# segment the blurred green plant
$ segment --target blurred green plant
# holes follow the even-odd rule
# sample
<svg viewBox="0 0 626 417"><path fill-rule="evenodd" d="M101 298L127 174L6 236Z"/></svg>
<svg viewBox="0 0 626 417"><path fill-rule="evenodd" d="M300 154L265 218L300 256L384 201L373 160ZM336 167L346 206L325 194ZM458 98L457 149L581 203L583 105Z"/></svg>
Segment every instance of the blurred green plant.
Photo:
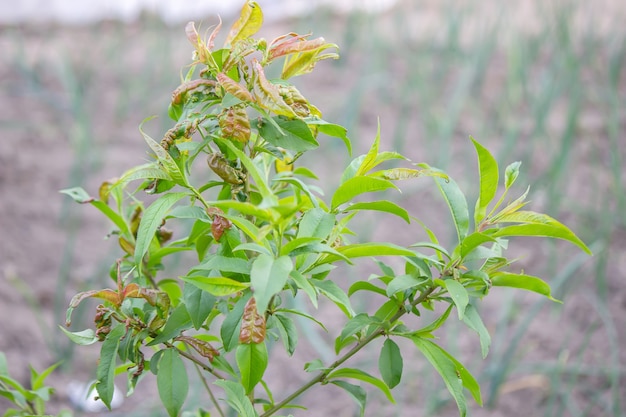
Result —
<svg viewBox="0 0 626 417"><path fill-rule="evenodd" d="M65 333L77 344L102 343L95 387L101 400L110 407L115 374L127 373L131 393L146 371L154 372L161 401L170 416L180 415L190 386L185 361L203 371L202 381L217 415L228 415L213 390L222 389L227 407L244 417L276 415L286 409L303 408L294 401L315 385L331 383L347 392L365 413L367 392L353 381L375 386L392 402L396 402L391 390L401 382L404 368L402 351L395 339L408 339L440 375L463 417L467 412L466 389L478 404L483 404L478 382L458 360L436 343L434 334L452 315L478 334L483 358L487 355L491 340L475 305L495 287L509 287L532 291L553 300L550 287L543 279L510 268L515 261L504 256L510 236L531 236L564 239L590 253L588 248L567 226L544 214L526 210L528 189L519 197L509 200L508 195L519 174L520 162L507 165L501 182L499 165L488 150L472 138L479 165L478 196L472 216L464 193L449 175L425 163L414 164L400 153L380 150L380 131L367 153L350 160L329 200L324 200L321 188L310 183L318 178L311 168L296 164L302 154L317 149L321 135L340 138L351 155L352 144L344 127L323 120L320 110L310 103L288 79L311 72L320 60L338 58L336 45L290 32L271 41L255 37L264 18L258 3L246 2L220 50L214 44L222 22L204 40L191 22L185 31L195 50L194 62L173 95L168 114L176 122L159 143L139 128L155 160L126 170L119 179L103 183L96 199L80 187L61 191L80 203L94 206L113 222L122 255L110 271L117 288L91 290L74 295L66 314L69 327L73 310L86 298L99 298L94 329ZM317 359L302 365L313 377L282 399L276 399L263 377L270 364L268 341L279 339L290 356L295 352L299 336L293 317L305 317L325 329L328 325L288 302L302 292L316 308L320 297L328 298L343 312L347 321L335 338L335 360L329 364ZM450 210L457 240L451 247L444 247L432 230L395 202L381 199L370 201L362 197L397 188L399 181L431 176ZM428 240L405 247L392 242L352 242L351 220L370 211L396 216L426 233ZM341 264L354 265L360 258L374 259L381 272L355 282L345 291L341 275L332 272ZM343 365L366 346L380 340L379 376ZM161 278L169 256L183 252L195 252L195 263L179 278ZM402 321L409 316L420 316L423 310L438 311L435 321L413 329ZM375 311L355 311L352 300L358 296L378 301ZM266 68L281 60L280 79L267 79ZM177 231L185 222L192 222L190 230ZM201 409L194 415L210 415ZM380 168L395 162L403 165ZM175 232L183 235L172 241Z"/></svg>
<svg viewBox="0 0 626 417"><path fill-rule="evenodd" d="M56 368L59 364L52 365L40 373L31 367L30 370L30 386L26 387L18 381L10 376L7 364L7 359L4 353L0 351L0 396L7 398L17 408L10 408L4 411L3 417L18 417L41 416L46 415L46 411L45 407L46 403L54 392L53 388L49 387L44 384L46 379ZM61 411L56 417L70 417L71 413L68 411Z"/></svg>

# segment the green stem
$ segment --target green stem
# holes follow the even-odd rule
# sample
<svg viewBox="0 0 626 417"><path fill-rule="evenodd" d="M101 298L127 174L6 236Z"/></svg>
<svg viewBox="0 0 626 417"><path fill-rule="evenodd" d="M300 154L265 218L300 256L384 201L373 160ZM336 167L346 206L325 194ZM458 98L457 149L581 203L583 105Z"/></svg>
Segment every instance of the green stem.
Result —
<svg viewBox="0 0 626 417"><path fill-rule="evenodd" d="M377 329L364 339L360 341L349 351L328 367L284 399L261 415L260 417L269 417L281 409L313 386L324 381L330 373L336 369L376 338L384 334L387 328L384 324L380 324ZM411 308L416 306L426 300L437 287L433 286L424 292L410 304ZM402 305L393 317L388 320L388 323L394 323L408 312Z"/></svg>
<svg viewBox="0 0 626 417"><path fill-rule="evenodd" d="M214 405L216 407L217 411L221 417L225 417L225 415L218 402L202 373L200 370L200 366L194 362L194 366L203 385L210 397L211 401Z"/></svg>

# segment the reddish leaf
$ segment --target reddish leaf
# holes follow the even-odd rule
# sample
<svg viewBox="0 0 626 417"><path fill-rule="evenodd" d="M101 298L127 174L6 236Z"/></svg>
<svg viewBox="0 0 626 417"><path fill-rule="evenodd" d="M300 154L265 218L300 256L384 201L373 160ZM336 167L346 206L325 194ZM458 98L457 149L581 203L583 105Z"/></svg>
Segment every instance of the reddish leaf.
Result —
<svg viewBox="0 0 626 417"><path fill-rule="evenodd" d="M253 343L258 344L264 342L266 331L266 325L265 318L257 313L256 301L254 297L251 297L246 304L243 314L239 339L240 343L247 344Z"/></svg>

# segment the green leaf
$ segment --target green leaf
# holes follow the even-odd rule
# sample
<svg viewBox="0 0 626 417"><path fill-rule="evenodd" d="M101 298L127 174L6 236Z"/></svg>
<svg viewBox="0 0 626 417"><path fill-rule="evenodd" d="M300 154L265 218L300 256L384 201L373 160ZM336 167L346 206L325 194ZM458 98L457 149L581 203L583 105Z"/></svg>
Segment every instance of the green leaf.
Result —
<svg viewBox="0 0 626 417"><path fill-rule="evenodd" d="M327 380L331 382L334 380L342 378L347 378L356 379L373 385L381 390L385 395L390 402L395 404L395 400L388 386L381 380L359 369L349 368L342 368L336 370L332 372L328 375Z"/></svg>
<svg viewBox="0 0 626 417"><path fill-rule="evenodd" d="M149 206L144 212L139 226L135 248L135 262L141 270L142 261L143 257L148 251L151 242L154 237L156 231L172 206L180 200L189 195L186 193L169 193L160 197Z"/></svg>
<svg viewBox="0 0 626 417"><path fill-rule="evenodd" d="M344 291L335 284L335 282L327 280L310 280L311 283L316 287L328 298L332 301L349 317L356 315L350 304L350 300Z"/></svg>
<svg viewBox="0 0 626 417"><path fill-rule="evenodd" d="M99 340L92 328L81 331L77 332L71 332L67 330L64 327L60 326L59 327L72 342L81 345L91 345ZM2 374L0 371L0 375Z"/></svg>
<svg viewBox="0 0 626 417"><path fill-rule="evenodd" d="M380 288L369 282L363 281L358 281L351 285L348 291L348 296L350 296L358 291L368 291L376 293L385 296L387 296L385 289Z"/></svg>
<svg viewBox="0 0 626 417"><path fill-rule="evenodd" d="M7 361L6 356L3 351L2 353L0 350L0 376L7 376L9 375Z"/></svg>
<svg viewBox="0 0 626 417"><path fill-rule="evenodd" d="M467 388L472 394L478 404L482 406L482 401L480 395L480 389L476 381L466 368L439 346L429 340L424 339L420 337L413 337L413 342L440 375L449 391L457 404L461 417L467 416L467 406L465 397L463 391L463 387Z"/></svg>
<svg viewBox="0 0 626 417"><path fill-rule="evenodd" d="M462 320L464 316L465 310L469 302L469 296L467 291L465 287L459 282L453 279L447 279L442 281L449 294L456 306L458 312L459 320Z"/></svg>
<svg viewBox="0 0 626 417"><path fill-rule="evenodd" d="M214 384L223 388L227 397L227 403L235 410L239 417L258 417L258 415L246 393L242 385L233 381L223 380L216 380Z"/></svg>
<svg viewBox="0 0 626 417"><path fill-rule="evenodd" d="M183 298L194 328L198 330L207 318L216 302L217 298L209 292L201 290L200 288L190 283L185 283L183 291Z"/></svg>
<svg viewBox="0 0 626 417"><path fill-rule="evenodd" d="M369 202L362 202L353 204L344 209L344 211L367 210L371 210L389 213L398 216L410 224L410 218L408 213L405 209L398 205L392 202L384 200Z"/></svg>
<svg viewBox="0 0 626 417"><path fill-rule="evenodd" d="M176 349L171 348L165 350L161 355L158 362L157 385L160 398L170 417L178 417L188 393L189 383L184 363Z"/></svg>
<svg viewBox="0 0 626 417"><path fill-rule="evenodd" d="M383 344L379 357L379 369L382 378L389 388L393 388L399 384L401 380L403 369L403 361L399 347L393 340L387 338Z"/></svg>
<svg viewBox="0 0 626 417"><path fill-rule="evenodd" d="M242 202L234 200L221 200L219 201L212 201L207 203L211 206L219 208L225 211L229 209L235 210L244 215L251 216L266 220L271 220L279 215L273 209L267 209L259 208L259 206L248 202Z"/></svg>
<svg viewBox="0 0 626 417"><path fill-rule="evenodd" d="M297 287L301 289L306 293L316 310L318 306L317 297L317 292L313 286L306 277L296 270L295 269L290 272L290 276L293 280L297 286Z"/></svg>
<svg viewBox="0 0 626 417"><path fill-rule="evenodd" d="M264 315L269 303L273 296L283 290L293 266L291 259L285 255L275 259L271 256L260 254L253 262L250 274L250 281L257 304L257 310L260 315Z"/></svg>
<svg viewBox="0 0 626 417"><path fill-rule="evenodd" d="M222 339L223 346L226 352L231 351L234 347L238 345L239 339L239 335L244 309L247 302L251 296L251 292L240 298L236 303L233 308L226 316L222 324L220 331L220 335Z"/></svg>
<svg viewBox="0 0 626 417"><path fill-rule="evenodd" d="M365 243L348 245L337 247L336 250L342 255L350 259L360 257L395 256L415 256L414 252L410 250L390 243L380 242L371 242L369 243ZM335 262L340 258L339 256L330 254L318 261L318 265Z"/></svg>
<svg viewBox="0 0 626 417"><path fill-rule="evenodd" d="M452 178L444 179L438 177L434 177L435 182L443 196L451 212L457 233L459 244L467 236L469 229L469 213L466 198L456 183ZM419 164L419 166L427 168L437 172L443 172L426 164Z"/></svg>
<svg viewBox="0 0 626 417"><path fill-rule="evenodd" d="M387 297L391 297L397 293L403 291L425 285L431 281L426 277L417 277L411 274L403 274L395 277L391 280L387 286L386 293Z"/></svg>
<svg viewBox="0 0 626 417"><path fill-rule="evenodd" d="M463 318L464 323L478 334L481 346L481 350L483 359L487 356L490 346L491 342L491 338L489 333L482 320L477 310L473 305L469 304L466 308L464 317Z"/></svg>
<svg viewBox="0 0 626 417"><path fill-rule="evenodd" d="M273 117L274 123L270 123L263 120L257 122L257 126L260 136L275 146L283 148L296 153L301 152L305 152L309 150L317 148L319 145L313 136L310 129L306 123L299 119L288 119L281 117Z"/></svg>
<svg viewBox="0 0 626 417"><path fill-rule="evenodd" d="M77 202L81 204L89 203L99 210L115 224L123 234L129 235L130 233L128 226L122 217L107 205L103 202L91 197L81 186L62 190L61 189L60 193L68 195Z"/></svg>
<svg viewBox="0 0 626 417"><path fill-rule="evenodd" d="M250 37L259 31L263 22L263 16L261 8L255 1L246 1L241 10L239 18L231 27L225 42L225 45L233 45L238 42Z"/></svg>
<svg viewBox="0 0 626 417"><path fill-rule="evenodd" d="M474 232L466 237L455 250L454 256L458 255L462 260L468 255L475 249L481 245L488 242L496 242L496 239L486 234L478 232Z"/></svg>
<svg viewBox="0 0 626 417"><path fill-rule="evenodd" d="M521 163L520 161L516 161L507 166L505 172L505 189L508 190L513 184L519 175L520 165L521 167Z"/></svg>
<svg viewBox="0 0 626 417"><path fill-rule="evenodd" d="M331 381L331 383L345 390L356 402L360 409L360 417L363 417L365 409L366 403L366 391L362 387L340 380L334 380L336 381Z"/></svg>
<svg viewBox="0 0 626 417"><path fill-rule="evenodd" d="M297 330L294 323L292 319L283 314L277 314L272 315L268 321L268 328L270 321L274 323L280 334L285 349L290 356L294 353L297 343L298 339L298 335Z"/></svg>
<svg viewBox="0 0 626 417"><path fill-rule="evenodd" d="M111 409L111 403L114 392L114 384L116 357L121 338L125 335L126 331L124 324L119 324L111 330L102 344L99 360L96 373L96 377L97 381L95 387L99 397L109 410Z"/></svg>
<svg viewBox="0 0 626 417"><path fill-rule="evenodd" d="M398 189L391 181L372 177L362 176L356 176L349 179L340 185L333 195L331 203L331 210L336 210L338 206L350 201L357 196L364 193L382 191L391 188Z"/></svg>
<svg viewBox="0 0 626 417"><path fill-rule="evenodd" d="M347 134L347 129L340 125L330 123L320 119L308 118L304 120L308 125L316 125L319 132L329 136L338 138L342 140L348 151L349 155L352 155L352 147L351 142Z"/></svg>
<svg viewBox="0 0 626 417"><path fill-rule="evenodd" d="M369 150L355 174L355 176L360 176L364 175L376 166L376 159L378 155L380 140L380 122L378 122L377 129L377 133L373 142Z"/></svg>
<svg viewBox="0 0 626 417"><path fill-rule="evenodd" d="M548 237L566 240L574 244L579 247L587 253L592 254L589 248L567 227L553 218L545 214L529 211L517 211L502 216L498 216L498 223L522 223L524 224L503 227L492 232L491 236L495 237L514 236L527 236Z"/></svg>
<svg viewBox="0 0 626 417"><path fill-rule="evenodd" d="M126 171L115 183L112 187L124 186L131 181L141 179L160 179L172 181L171 176L155 162L151 162L143 165L136 166Z"/></svg>
<svg viewBox="0 0 626 417"><path fill-rule="evenodd" d="M158 335L151 341L146 346L155 346L161 343L168 341L181 334L181 332L188 329L192 326L191 317L190 317L185 304L179 304L172 312L168 318L166 324Z"/></svg>
<svg viewBox="0 0 626 417"><path fill-rule="evenodd" d="M247 170L248 175L250 175L254 181L258 190L262 197L263 201L259 208L264 208L277 206L278 202L276 197L268 186L265 178L261 174L254 163L245 153L238 149L233 142L226 140L222 140L215 138L216 142L224 145L238 157Z"/></svg>
<svg viewBox="0 0 626 417"><path fill-rule="evenodd" d="M413 333L418 336L422 336L427 335L432 333L442 326L448 318L453 306L451 304L444 313L430 324Z"/></svg>
<svg viewBox="0 0 626 417"><path fill-rule="evenodd" d="M143 120L139 128L140 132L148 145L156 156L163 169L170 177L173 182L184 187L190 187L184 172L179 167L172 157L163 147L144 132L142 128L144 123L151 119L153 117Z"/></svg>
<svg viewBox="0 0 626 417"><path fill-rule="evenodd" d="M474 217L475 225L478 225L485 217L487 212L486 210L488 206L494 198L497 192L499 176L498 166L497 162L490 152L472 137L470 136L478 157L479 174L480 182L479 196L476 203Z"/></svg>
<svg viewBox="0 0 626 417"><path fill-rule="evenodd" d="M522 274L518 274L502 272L498 272L491 275L491 282L493 286L511 287L531 291L545 296L551 300L560 303L560 301L553 298L551 294L551 288L545 281L538 277Z"/></svg>
<svg viewBox="0 0 626 417"><path fill-rule="evenodd" d="M281 247L280 255L289 255L294 251L300 248L305 247L310 244L319 242L323 239L314 237L296 237L296 238L288 242Z"/></svg>
<svg viewBox="0 0 626 417"><path fill-rule="evenodd" d="M213 277L191 276L180 277L182 280L191 284L217 297L225 296L233 294L248 288L251 285L248 283L236 281L232 279L224 277Z"/></svg>
<svg viewBox="0 0 626 417"><path fill-rule="evenodd" d="M244 274L250 274L250 266L247 260L239 258L229 257L217 255L213 256L210 256L206 262L201 263L194 268L194 270L211 270Z"/></svg>
<svg viewBox="0 0 626 417"><path fill-rule="evenodd" d="M362 331L370 325L377 322L376 320L365 313L360 313L349 320L345 325L341 332L340 336L335 340L337 340L335 344L336 348L336 352L338 355L339 351L337 347L342 345L342 342L356 334Z"/></svg>
<svg viewBox="0 0 626 417"><path fill-rule="evenodd" d="M247 343L238 345L236 352L236 360L241 376L241 383L245 390L246 394L250 393L262 378L268 363L268 353L265 343Z"/></svg>
<svg viewBox="0 0 626 417"><path fill-rule="evenodd" d="M332 230L335 224L335 216L327 212L320 208L312 208L303 215L299 223L297 236L298 238L307 237L311 237L323 239L326 239Z"/></svg>

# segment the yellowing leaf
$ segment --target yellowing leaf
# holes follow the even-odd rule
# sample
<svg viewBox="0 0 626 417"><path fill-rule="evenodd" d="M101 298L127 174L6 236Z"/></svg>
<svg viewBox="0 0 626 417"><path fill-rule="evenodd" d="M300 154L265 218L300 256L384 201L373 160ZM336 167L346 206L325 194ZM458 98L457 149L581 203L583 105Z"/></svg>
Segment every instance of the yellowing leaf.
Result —
<svg viewBox="0 0 626 417"><path fill-rule="evenodd" d="M238 41L249 37L256 33L260 28L263 22L263 15L261 9L257 3L253 1L250 1L245 3L241 10L239 19L232 25L226 40L226 45L230 45L235 43Z"/></svg>

